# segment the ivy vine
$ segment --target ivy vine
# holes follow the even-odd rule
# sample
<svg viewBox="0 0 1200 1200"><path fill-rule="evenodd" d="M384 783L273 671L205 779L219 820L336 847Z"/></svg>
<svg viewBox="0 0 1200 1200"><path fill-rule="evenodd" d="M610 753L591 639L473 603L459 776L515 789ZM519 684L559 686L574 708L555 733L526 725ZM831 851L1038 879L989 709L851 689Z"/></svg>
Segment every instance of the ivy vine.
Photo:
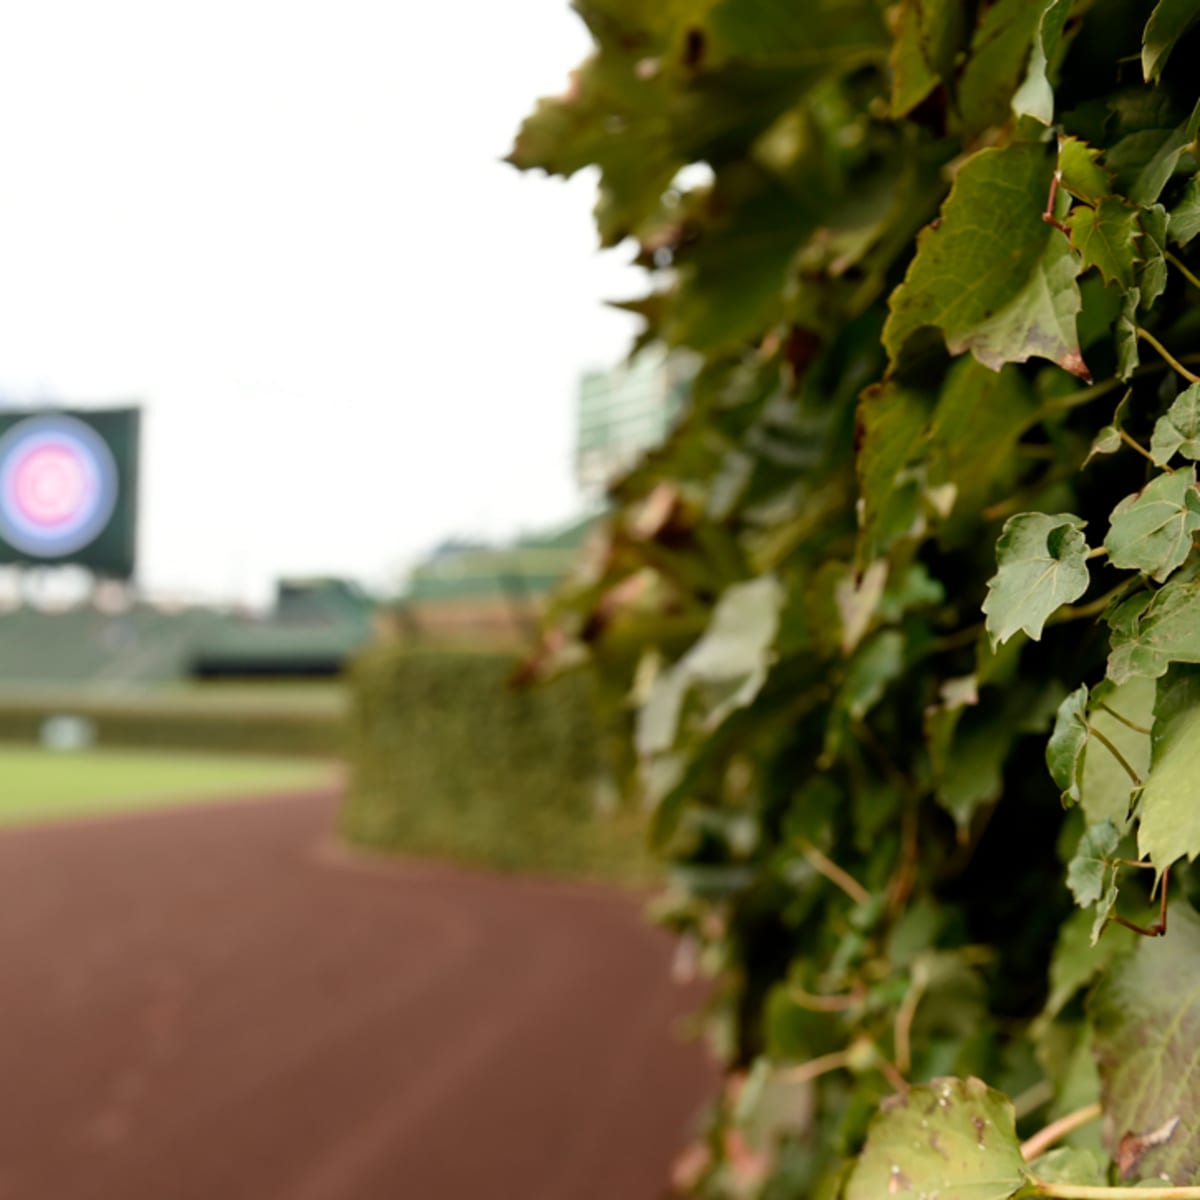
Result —
<svg viewBox="0 0 1200 1200"><path fill-rule="evenodd" d="M705 1025L729 1076L703 1140L679 1163L678 1186L700 1197L1005 1200L1009 1197L1200 1197L1200 918L1196 914L1200 757L1200 373L1200 91L1192 67L1200 50L1198 0L670 0L575 0L596 45L561 96L541 101L516 138L513 163L561 175L596 168L601 244L631 248L650 288L624 305L644 320L639 342L691 354L699 364L685 414L665 444L614 486L608 529L556 606L530 674L548 675L586 660L632 723L627 769L668 869L656 916L680 936L682 960L715 981Z"/></svg>

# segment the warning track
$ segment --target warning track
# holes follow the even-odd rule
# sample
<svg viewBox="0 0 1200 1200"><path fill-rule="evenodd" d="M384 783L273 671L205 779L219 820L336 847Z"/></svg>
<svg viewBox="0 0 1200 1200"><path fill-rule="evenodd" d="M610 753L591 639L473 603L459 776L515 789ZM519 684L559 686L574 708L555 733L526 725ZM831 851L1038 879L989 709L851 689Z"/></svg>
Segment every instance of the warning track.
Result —
<svg viewBox="0 0 1200 1200"><path fill-rule="evenodd" d="M334 796L310 796L9 831L0 838L0 1200L509 1200L654 1200L714 1081L698 1049L682 1045L670 1030L697 1001L669 983L665 939L646 927L637 904L605 890L510 880L423 864L367 864L318 850L336 816Z"/></svg>

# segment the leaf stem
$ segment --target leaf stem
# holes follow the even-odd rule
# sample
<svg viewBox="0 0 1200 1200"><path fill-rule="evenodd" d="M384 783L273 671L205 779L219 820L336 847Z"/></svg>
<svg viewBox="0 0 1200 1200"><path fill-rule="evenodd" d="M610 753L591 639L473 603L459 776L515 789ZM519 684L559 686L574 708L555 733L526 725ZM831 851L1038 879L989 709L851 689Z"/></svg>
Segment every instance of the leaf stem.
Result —
<svg viewBox="0 0 1200 1200"><path fill-rule="evenodd" d="M1048 618L1047 625L1073 620L1087 619L1102 614L1110 604L1115 596L1127 587L1127 581L1119 584L1088 604L1077 606L1066 606L1059 609ZM1098 557L1098 551L1092 551L1087 557Z"/></svg>
<svg viewBox="0 0 1200 1200"><path fill-rule="evenodd" d="M1158 466L1153 457L1146 449L1123 429L1117 429L1118 435L1121 440L1150 462Z"/></svg>
<svg viewBox="0 0 1200 1200"><path fill-rule="evenodd" d="M856 903L863 904L870 900L869 891L841 867L826 856L812 843L804 841L801 846L801 851L807 861L821 874L837 886Z"/></svg>
<svg viewBox="0 0 1200 1200"><path fill-rule="evenodd" d="M793 1083L808 1082L830 1072L848 1067L852 1057L852 1048L845 1048L810 1060L798 1066L781 1071L780 1075L786 1082Z"/></svg>
<svg viewBox="0 0 1200 1200"><path fill-rule="evenodd" d="M1093 1103L1065 1115L1049 1124L1021 1144L1021 1151L1024 1161L1030 1162L1037 1158L1050 1147L1072 1132L1102 1115L1102 1106L1098 1103Z"/></svg>
<svg viewBox="0 0 1200 1200"><path fill-rule="evenodd" d="M1200 376L1188 370L1170 353L1160 341L1142 327L1136 326L1136 332L1137 336L1151 345L1160 355L1168 365L1172 367L1180 376L1192 383L1200 383Z"/></svg>
<svg viewBox="0 0 1200 1200"><path fill-rule="evenodd" d="M1095 737L1114 757L1130 778L1136 787L1142 787L1144 782L1114 743L1094 726L1089 724L1088 728L1091 735Z"/></svg>
<svg viewBox="0 0 1200 1200"><path fill-rule="evenodd" d="M1066 1182L1048 1182L1034 1178L1030 1180L1038 1195L1065 1200L1200 1200L1200 1187L1194 1186L1130 1187L1078 1184Z"/></svg>
<svg viewBox="0 0 1200 1200"><path fill-rule="evenodd" d="M1190 283L1195 287L1200 288L1200 279L1174 254L1168 251L1165 255L1166 259L1179 270Z"/></svg>
<svg viewBox="0 0 1200 1200"><path fill-rule="evenodd" d="M1103 702L1099 702L1098 706L1115 719L1130 729L1138 733L1148 735L1152 733L1151 729L1145 727L1135 723L1110 707L1110 706Z"/></svg>
<svg viewBox="0 0 1200 1200"><path fill-rule="evenodd" d="M1108 549L1104 546L1100 546L1090 550L1086 556L1087 559L1102 557L1108 554Z"/></svg>

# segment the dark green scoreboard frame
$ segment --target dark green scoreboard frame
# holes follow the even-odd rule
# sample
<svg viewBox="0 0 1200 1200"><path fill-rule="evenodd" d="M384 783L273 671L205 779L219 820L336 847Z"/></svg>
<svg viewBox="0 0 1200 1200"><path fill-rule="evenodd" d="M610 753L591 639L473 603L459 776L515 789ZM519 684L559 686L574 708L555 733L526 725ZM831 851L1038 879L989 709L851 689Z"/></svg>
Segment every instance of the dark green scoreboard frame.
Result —
<svg viewBox="0 0 1200 1200"><path fill-rule="evenodd" d="M0 533L0 563L44 566L73 564L85 567L104 577L126 579L133 577L136 560L140 431L140 409L135 407L84 410L72 409L0 410L0 439L18 423L34 417L68 417L87 425L104 441L112 455L117 471L117 493L115 506L107 522L87 544L69 553L58 555L34 555L14 547Z"/></svg>

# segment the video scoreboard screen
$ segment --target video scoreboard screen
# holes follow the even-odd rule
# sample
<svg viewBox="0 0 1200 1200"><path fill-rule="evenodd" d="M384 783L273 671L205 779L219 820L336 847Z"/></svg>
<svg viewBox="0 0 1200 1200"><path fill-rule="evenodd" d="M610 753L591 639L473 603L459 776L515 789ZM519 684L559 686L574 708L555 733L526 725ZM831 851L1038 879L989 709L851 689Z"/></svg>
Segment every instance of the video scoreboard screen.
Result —
<svg viewBox="0 0 1200 1200"><path fill-rule="evenodd" d="M0 411L0 563L52 565L69 563L82 565L108 577L127 578L133 575L135 560L140 409L125 408L106 410L53 410L33 412Z"/></svg>

